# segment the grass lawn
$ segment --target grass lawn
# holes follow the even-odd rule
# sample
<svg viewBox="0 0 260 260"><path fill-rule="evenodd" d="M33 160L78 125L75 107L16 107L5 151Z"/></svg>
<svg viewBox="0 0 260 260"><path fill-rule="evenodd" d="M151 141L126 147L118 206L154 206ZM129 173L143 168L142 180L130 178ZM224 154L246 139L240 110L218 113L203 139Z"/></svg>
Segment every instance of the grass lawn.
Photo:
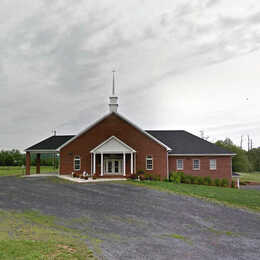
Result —
<svg viewBox="0 0 260 260"><path fill-rule="evenodd" d="M24 175L25 173L25 168L23 168L19 166L0 166L0 176L15 176ZM41 166L40 171L41 169L41 173L56 172L58 172L58 169L54 169L53 166ZM36 168L37 167L33 166L31 168L31 173L36 173Z"/></svg>
<svg viewBox="0 0 260 260"><path fill-rule="evenodd" d="M94 258L93 254L87 247L83 241L84 237L74 231L59 225L55 224L55 218L49 216L45 216L33 211L23 212L8 211L0 210L0 260L17 259L29 260L46 259L92 259Z"/></svg>
<svg viewBox="0 0 260 260"><path fill-rule="evenodd" d="M174 184L170 182L148 181L144 181L140 182L136 181L130 181L129 179L129 183L156 189L161 191L172 192L200 198L205 199L224 204L243 208L250 209L256 211L260 211L260 191L252 190L241 190L229 188L216 187L212 186L197 185L191 184Z"/></svg>
<svg viewBox="0 0 260 260"><path fill-rule="evenodd" d="M250 173L239 173L240 175L240 181L245 182L259 182L260 184L260 172L254 172Z"/></svg>

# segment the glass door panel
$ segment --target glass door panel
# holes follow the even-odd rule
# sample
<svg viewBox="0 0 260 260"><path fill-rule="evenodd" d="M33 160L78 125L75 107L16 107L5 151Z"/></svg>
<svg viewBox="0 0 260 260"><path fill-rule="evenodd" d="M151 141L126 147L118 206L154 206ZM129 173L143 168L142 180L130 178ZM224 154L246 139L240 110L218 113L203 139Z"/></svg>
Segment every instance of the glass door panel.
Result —
<svg viewBox="0 0 260 260"><path fill-rule="evenodd" d="M114 171L115 173L119 173L119 161L115 160L114 163Z"/></svg>
<svg viewBox="0 0 260 260"><path fill-rule="evenodd" d="M112 173L112 169L113 169L112 165L112 161L108 161L108 165L107 170L108 173Z"/></svg>

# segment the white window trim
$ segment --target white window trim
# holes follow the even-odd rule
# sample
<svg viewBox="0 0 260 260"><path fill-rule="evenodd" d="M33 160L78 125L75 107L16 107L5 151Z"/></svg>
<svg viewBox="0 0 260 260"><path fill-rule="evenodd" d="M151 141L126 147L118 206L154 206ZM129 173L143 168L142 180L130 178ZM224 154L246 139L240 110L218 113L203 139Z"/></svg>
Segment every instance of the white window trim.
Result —
<svg viewBox="0 0 260 260"><path fill-rule="evenodd" d="M184 160L182 159L177 159L176 162L176 170L184 170ZM178 166L178 161L182 161L182 166L180 169Z"/></svg>
<svg viewBox="0 0 260 260"><path fill-rule="evenodd" d="M73 165L74 171L80 171L81 169L81 157L79 156L74 156ZM76 169L75 166L75 162L76 160L79 161L79 169Z"/></svg>
<svg viewBox="0 0 260 260"><path fill-rule="evenodd" d="M217 168L217 160L215 159L209 159L209 169L212 170L216 170ZM211 168L211 161L215 161L215 168Z"/></svg>
<svg viewBox="0 0 260 260"><path fill-rule="evenodd" d="M153 156L149 155L147 155L146 158L146 170L150 170L148 171L153 170ZM147 168L147 163L148 159L150 161L151 159L152 163L152 168Z"/></svg>
<svg viewBox="0 0 260 260"><path fill-rule="evenodd" d="M200 159L193 159L192 162L192 169L196 171L196 170L200 170ZM194 161L199 161L199 168L194 168Z"/></svg>

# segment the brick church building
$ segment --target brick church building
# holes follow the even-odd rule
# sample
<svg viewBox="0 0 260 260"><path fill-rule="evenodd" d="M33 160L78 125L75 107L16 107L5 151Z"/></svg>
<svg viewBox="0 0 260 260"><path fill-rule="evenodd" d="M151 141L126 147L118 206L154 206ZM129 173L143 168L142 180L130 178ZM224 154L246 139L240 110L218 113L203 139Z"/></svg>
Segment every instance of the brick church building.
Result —
<svg viewBox="0 0 260 260"><path fill-rule="evenodd" d="M31 153L36 154L36 172L40 174L40 155L43 153L54 153L59 154L59 175L66 175L76 172L81 173L84 171L91 175L95 175L101 178L109 177L122 176L129 177L141 170L159 176L162 180L169 177L169 173L175 171L181 171L187 174L202 176L209 176L213 178L225 178L230 181L232 176L232 158L233 154L226 150L183 130L143 130L134 123L130 122L127 118L118 113L118 98L115 93L114 79L112 94L109 99L109 113L92 124L76 135L54 135L26 149L26 175L30 174Z"/></svg>

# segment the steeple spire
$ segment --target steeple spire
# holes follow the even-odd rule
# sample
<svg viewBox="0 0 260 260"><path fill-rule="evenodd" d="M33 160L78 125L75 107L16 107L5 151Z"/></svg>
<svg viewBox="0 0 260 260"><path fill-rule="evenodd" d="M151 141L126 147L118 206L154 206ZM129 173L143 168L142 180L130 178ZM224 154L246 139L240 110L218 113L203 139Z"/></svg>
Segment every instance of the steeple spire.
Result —
<svg viewBox="0 0 260 260"><path fill-rule="evenodd" d="M116 95L115 94L115 72L117 71L114 70L112 71L113 75L113 83L112 92L112 96Z"/></svg>
<svg viewBox="0 0 260 260"><path fill-rule="evenodd" d="M112 96L109 97L109 108L110 112L117 112L118 106L118 98L115 93L115 73L116 71L114 70L112 71L113 75L112 91Z"/></svg>

